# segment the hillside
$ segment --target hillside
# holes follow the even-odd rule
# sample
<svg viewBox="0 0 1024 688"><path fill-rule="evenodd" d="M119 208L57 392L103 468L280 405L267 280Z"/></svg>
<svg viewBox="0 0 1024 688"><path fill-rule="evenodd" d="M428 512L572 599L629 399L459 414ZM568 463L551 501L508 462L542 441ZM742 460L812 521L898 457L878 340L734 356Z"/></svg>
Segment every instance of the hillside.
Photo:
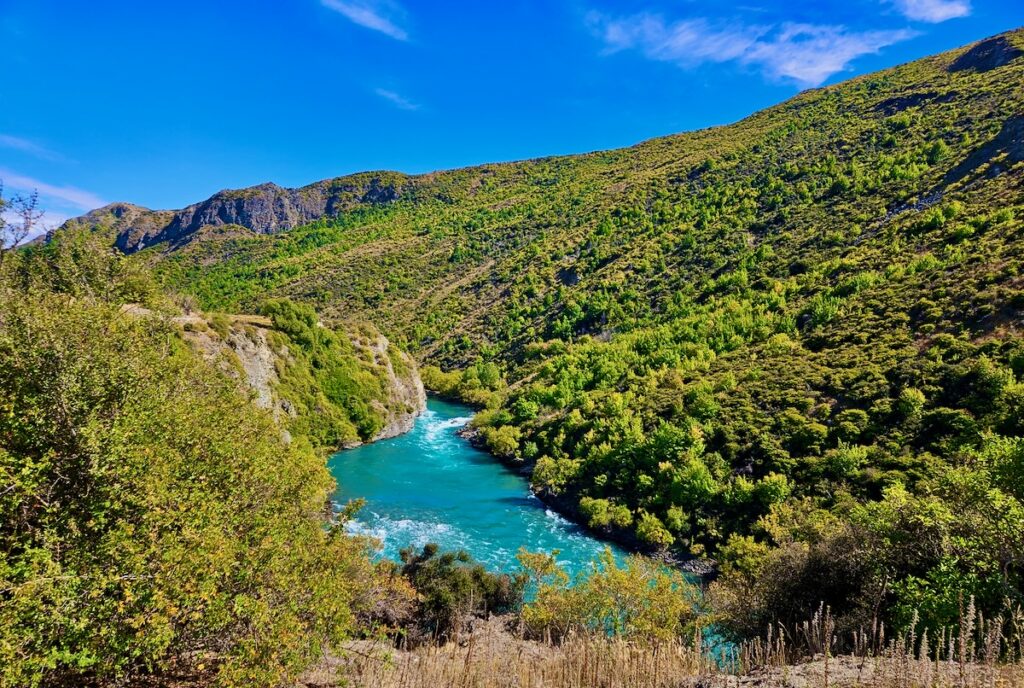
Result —
<svg viewBox="0 0 1024 688"><path fill-rule="evenodd" d="M1022 252L1024 248L1024 33L1016 31L965 48L800 95L733 125L652 140L627 149L410 176L370 172L288 191L269 186L221 194L182 211L151 211L115 204L67 225L94 229L147 265L171 288L192 293L206 309L254 313L269 296L309 303L332 320L366 319L424 363L462 372L427 371L427 384L489 406L476 420L481 439L500 457L534 466L532 482L541 495L602 531L632 538L651 548L719 557L723 575L714 592L733 632L749 636L774 619L803 620L822 599L840 611L846 629L883 618L907 624L914 609L939 626L951 622L971 595L989 615L1021 596L1024 379Z"/></svg>
<svg viewBox="0 0 1024 688"><path fill-rule="evenodd" d="M371 324L350 325L330 331L318 323L315 312L288 302L273 302L263 307L268 316L203 315L195 312L178 316L173 320L182 330L183 337L208 361L239 382L258 408L269 410L282 426L312 440L321 448L334 449L393 437L408 431L425 407L426 399L415 361L388 342Z"/></svg>
<svg viewBox="0 0 1024 688"><path fill-rule="evenodd" d="M542 327L552 310L572 316L579 308L613 328L663 312L670 294L699 277L724 273L739 267L738 255L766 245L834 257L844 247L809 244L809 237L852 226L868 234L896 219L890 216L949 187L964 186L987 163L1005 154L1009 166L1021 157L1018 90L1020 33L1013 33L984 44L972 57L951 53L805 94L733 125L654 140L629 149L474 168L410 177L395 173L366 173L287 190L268 184L239 191L226 191L181 211L150 211L118 203L71 222L113 228L118 246L132 252L148 246L171 261L161 266L172 283L189 285L209 307L253 307L267 292L308 299L339 314L358 313L410 341L430 358L466 360L453 346L502 348L554 333ZM568 333L601 325L572 322ZM618 309L600 302L618 296ZM450 325L469 342L450 337ZM947 149L927 151L941 139Z"/></svg>

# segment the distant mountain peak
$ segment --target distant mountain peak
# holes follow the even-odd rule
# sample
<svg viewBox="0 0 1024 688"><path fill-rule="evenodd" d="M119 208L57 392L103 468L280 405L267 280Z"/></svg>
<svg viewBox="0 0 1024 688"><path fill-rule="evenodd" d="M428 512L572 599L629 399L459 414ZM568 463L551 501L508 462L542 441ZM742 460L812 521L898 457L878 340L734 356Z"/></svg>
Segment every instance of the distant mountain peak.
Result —
<svg viewBox="0 0 1024 688"><path fill-rule="evenodd" d="M385 204L395 201L404 193L409 178L398 173L382 172L360 174L330 179L299 188L284 188L270 181L248 188L222 190L203 201L178 210L152 210L125 202L112 203L69 221L64 227L89 226L106 226L116 231L116 247L128 254L153 245L164 243L175 246L188 241L204 228L236 225L260 234L276 234L327 216L332 216L360 204Z"/></svg>

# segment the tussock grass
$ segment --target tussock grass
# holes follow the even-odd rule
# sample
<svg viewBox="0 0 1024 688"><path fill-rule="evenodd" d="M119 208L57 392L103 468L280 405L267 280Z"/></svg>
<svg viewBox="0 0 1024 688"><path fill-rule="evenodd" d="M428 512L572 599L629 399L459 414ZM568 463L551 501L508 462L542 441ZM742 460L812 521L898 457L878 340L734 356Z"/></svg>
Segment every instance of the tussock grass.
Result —
<svg viewBox="0 0 1024 688"><path fill-rule="evenodd" d="M341 657L332 658L304 679L307 686L349 685L370 688L435 688L445 686L473 688L590 688L749 687L995 688L1024 686L1024 647L1019 631L1022 616L989 620L974 611L971 603L964 611L960 625L932 636L911 630L887 639L884 626L854 633L850 638L837 638L831 612L824 607L811 619L790 629L770 628L763 637L725 650L705 647L700 635L663 641L631 641L594 635L575 635L560 643L524 640L508 630L502 620L495 619L461 639L441 645L427 645L411 651L395 650L386 643L364 641L348 645Z"/></svg>

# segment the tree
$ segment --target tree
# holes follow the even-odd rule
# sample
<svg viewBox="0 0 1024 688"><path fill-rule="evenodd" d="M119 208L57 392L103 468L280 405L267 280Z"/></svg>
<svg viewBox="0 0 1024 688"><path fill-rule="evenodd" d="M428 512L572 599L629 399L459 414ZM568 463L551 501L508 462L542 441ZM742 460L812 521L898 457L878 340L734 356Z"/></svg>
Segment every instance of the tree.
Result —
<svg viewBox="0 0 1024 688"><path fill-rule="evenodd" d="M15 195L6 200L3 195L4 187L0 180L0 265L1 267L6 253L21 244L32 232L43 217L43 213L38 207L38 191L33 191L29 196Z"/></svg>
<svg viewBox="0 0 1024 688"><path fill-rule="evenodd" d="M71 685L120 680L176 663L186 668L219 669L219 685L277 685L283 683L352 629L373 572L362 543L323 521L323 505L334 484L322 460L303 436L286 443L272 417L251 405L232 380L191 351L169 320L158 315L127 317L119 301L97 298L79 284L43 279L22 290L19 281L8 282L0 272L0 591L0 686ZM50 246L17 258L20 266L45 274ZM94 274L118 275L113 267Z"/></svg>
<svg viewBox="0 0 1024 688"><path fill-rule="evenodd" d="M682 573L651 559L633 555L620 565L607 547L586 573L581 573L573 580L559 567L553 555L520 551L518 558L531 583L534 599L524 606L522 617L526 634L560 641L573 632L595 633L605 637L611 635L631 639L661 640L691 636L698 615L700 594L699 589L687 581Z"/></svg>

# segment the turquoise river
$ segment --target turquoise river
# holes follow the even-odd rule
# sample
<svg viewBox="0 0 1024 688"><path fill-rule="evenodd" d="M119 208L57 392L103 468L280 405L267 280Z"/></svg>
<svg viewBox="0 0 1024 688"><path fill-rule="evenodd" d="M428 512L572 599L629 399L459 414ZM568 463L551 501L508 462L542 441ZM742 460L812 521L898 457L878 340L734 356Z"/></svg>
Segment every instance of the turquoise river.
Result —
<svg viewBox="0 0 1024 688"><path fill-rule="evenodd" d="M382 556L397 559L400 548L433 542L445 549L464 550L492 570L512 571L516 566L515 554L522 547L532 550L560 550L558 559L571 574L581 570L607 546L549 509L530 493L527 480L457 436L456 431L470 419L472 409L432 398L411 431L401 436L333 454L328 464L340 487L334 497L339 504L360 497L367 501L353 525L354 530L372 535L382 542Z"/></svg>

